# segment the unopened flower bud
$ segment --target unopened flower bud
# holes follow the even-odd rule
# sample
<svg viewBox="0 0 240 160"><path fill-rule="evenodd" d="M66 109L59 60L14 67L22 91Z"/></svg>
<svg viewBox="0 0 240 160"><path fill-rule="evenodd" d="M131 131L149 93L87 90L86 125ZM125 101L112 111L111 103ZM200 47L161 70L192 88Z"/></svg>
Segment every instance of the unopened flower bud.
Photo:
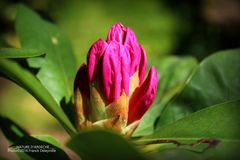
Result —
<svg viewBox="0 0 240 160"><path fill-rule="evenodd" d="M120 22L111 27L106 41L100 39L93 44L88 53L87 60L87 64L82 65L79 70L75 80L75 86L74 91L75 97L76 119L77 125L80 129L84 128L99 127L110 128L127 135L131 134L137 126L141 118L150 106L155 97L158 80L157 70L152 66L148 75L144 81L146 70L147 60L145 50L137 41L137 39L133 31L129 27L124 27Z"/></svg>

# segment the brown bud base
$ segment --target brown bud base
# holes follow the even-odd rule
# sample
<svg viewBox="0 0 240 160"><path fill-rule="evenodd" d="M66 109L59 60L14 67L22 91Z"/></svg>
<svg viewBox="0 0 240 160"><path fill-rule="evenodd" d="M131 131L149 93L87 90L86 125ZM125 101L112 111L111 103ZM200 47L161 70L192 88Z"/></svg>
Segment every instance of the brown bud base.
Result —
<svg viewBox="0 0 240 160"><path fill-rule="evenodd" d="M98 115L100 114L95 114L97 110L89 110L88 112L84 112L82 100L82 96L80 92L77 92L79 93L74 95L78 97L77 100L79 100L75 102L75 109L77 110L76 119L76 124L79 131L84 130L82 129L99 128L103 128L110 129L119 133L130 137L137 127L139 123L139 120L127 125L128 115L128 105L129 101L127 96L126 96L124 92L123 93L118 100L111 103L105 107L105 111L104 112L106 115L102 117L95 116L93 115ZM90 87L91 89L90 94L91 92L91 96L94 96L95 104L93 100L90 104L91 108L99 108L99 103L103 105L103 102L100 97L97 91L94 87ZM86 113L88 113L88 117L87 118ZM107 117L108 118L103 118L103 117Z"/></svg>

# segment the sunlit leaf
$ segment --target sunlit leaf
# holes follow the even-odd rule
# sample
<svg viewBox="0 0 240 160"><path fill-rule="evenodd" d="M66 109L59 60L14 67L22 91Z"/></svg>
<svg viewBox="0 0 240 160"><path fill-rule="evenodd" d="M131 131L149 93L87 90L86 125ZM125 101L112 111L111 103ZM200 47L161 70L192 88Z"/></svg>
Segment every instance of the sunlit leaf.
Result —
<svg viewBox="0 0 240 160"><path fill-rule="evenodd" d="M163 112L161 113L159 121L157 123L157 127L160 127L175 121L188 115L191 113L206 107L237 99L240 97L240 52L239 48L234 50L228 50L219 52L205 59L199 66L195 71L195 72L186 84L185 88L183 90L177 97L167 104Z"/></svg>
<svg viewBox="0 0 240 160"><path fill-rule="evenodd" d="M59 148L61 148L61 145L59 141L53 137L49 135L32 135L33 137L41 141L43 141L51 144Z"/></svg>
<svg viewBox="0 0 240 160"><path fill-rule="evenodd" d="M17 63L11 60L5 59L0 59L0 73L1 73L7 78L11 80L26 90L41 103L44 108L57 119L70 134L74 134L75 130L71 123L59 106L49 93L36 77L27 70L22 67Z"/></svg>
<svg viewBox="0 0 240 160"><path fill-rule="evenodd" d="M26 58L40 56L46 53L43 52L45 51L42 51L34 49L17 48L0 48L0 58Z"/></svg>
<svg viewBox="0 0 240 160"><path fill-rule="evenodd" d="M170 124L164 126L158 129L153 135L149 136L145 139L139 140L144 144L156 144L160 143L169 144L169 146L164 146L164 149L168 148L185 148L189 150L196 150L196 148L200 147L200 152L205 153L200 157L216 158L214 159L224 158L228 159L228 158L237 156L240 149L240 106L240 100L226 102L218 105L211 106L196 112L184 118ZM161 150L161 146L155 146L158 148ZM200 146L204 144L206 146Z"/></svg>
<svg viewBox="0 0 240 160"><path fill-rule="evenodd" d="M36 68L38 67L40 69L37 75L38 78L51 94L57 102L58 104L68 102L72 93L72 83L68 80L72 79L73 80L76 73L76 68L75 59L73 55L72 49L69 43L65 37L62 33L57 27L50 23L44 20L34 12L25 6L23 5L19 5L16 20L16 31L20 41L21 47L26 48L32 48L46 51L46 55L45 59L37 58L32 58L28 59L30 67Z"/></svg>

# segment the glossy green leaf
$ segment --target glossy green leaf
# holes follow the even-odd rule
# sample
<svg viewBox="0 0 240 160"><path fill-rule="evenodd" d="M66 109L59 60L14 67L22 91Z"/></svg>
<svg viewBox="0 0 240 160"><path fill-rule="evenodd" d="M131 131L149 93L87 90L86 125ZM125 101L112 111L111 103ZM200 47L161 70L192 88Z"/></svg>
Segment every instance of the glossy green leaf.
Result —
<svg viewBox="0 0 240 160"><path fill-rule="evenodd" d="M57 102L58 104L68 102L72 93L72 84L69 80L73 80L76 73L76 67L75 60L72 49L69 43L66 38L57 27L50 23L44 20L34 12L25 6L23 5L19 5L16 20L16 31L18 35L22 48L32 48L46 51L46 56L44 59L40 58L32 58L28 59L29 65L31 67L40 69L38 73L37 72L37 77L41 82L47 89L51 94Z"/></svg>
<svg viewBox="0 0 240 160"><path fill-rule="evenodd" d="M75 128L74 128L69 120L61 109L56 102L45 88L39 81L36 77L27 70L23 68L18 64L15 62L11 60L5 59L0 59L0 73L1 73L6 77L25 89L35 97L49 113L53 115L63 126L68 132L68 133L73 134L75 133Z"/></svg>
<svg viewBox="0 0 240 160"><path fill-rule="evenodd" d="M143 117L138 127L134 133L133 136L142 136L151 134L154 130L154 123L161 112L166 103L176 94L181 90L185 82L192 72L197 65L197 62L195 58L191 57L177 57L173 56L171 57L167 57L162 59L156 67L159 73L159 82L156 97L153 104L147 112Z"/></svg>
<svg viewBox="0 0 240 160"><path fill-rule="evenodd" d="M33 49L17 48L0 48L0 58L26 58L40 56L45 54L45 52L40 50Z"/></svg>
<svg viewBox="0 0 240 160"><path fill-rule="evenodd" d="M197 60L193 57L184 57L168 56L170 57L163 58L156 67L158 71L159 75L158 91L157 92L156 100L159 104L162 101L167 101L180 90L184 83L197 65Z"/></svg>
<svg viewBox="0 0 240 160"><path fill-rule="evenodd" d="M157 127L160 127L175 121L186 116L193 112L209 106L240 98L240 94L240 49L235 49L233 50L228 50L219 52L207 58L201 63L187 83L185 87L181 93L174 99L166 105L164 111L161 113L159 121L157 123Z"/></svg>
<svg viewBox="0 0 240 160"><path fill-rule="evenodd" d="M146 137L138 142L149 144L156 144L161 141L171 140L176 141L174 145L168 146L171 148L177 148L181 147L191 149L197 148L205 142L205 146L202 146L201 149L206 149L206 151L200 156L205 157L213 157L216 159L220 158L235 157L239 153L235 151L240 151L240 104L240 100L236 100L209 107L196 112L184 118L170 124L164 126L158 129L153 135ZM182 144L195 144L196 145L191 145L187 146ZM208 148L207 150L208 145L213 145ZM161 146L157 147L157 148L161 149ZM175 144L180 143L177 145ZM164 143L167 144L167 142Z"/></svg>
<svg viewBox="0 0 240 160"><path fill-rule="evenodd" d="M150 136L152 138L156 136L159 137L164 137L166 138L179 136L187 138L196 137L210 137L215 138L213 137L224 139L240 139L240 100L235 100L237 101L232 101L212 106L206 108L196 112L184 118L172 123L162 127L157 132Z"/></svg>
<svg viewBox="0 0 240 160"><path fill-rule="evenodd" d="M69 141L67 145L79 155L82 159L83 160L94 160L98 159L107 160L127 160L125 159L134 160L141 160L145 159L134 146L123 137L115 133L109 131L103 130L90 130L92 131L87 131L80 133L74 137Z"/></svg>

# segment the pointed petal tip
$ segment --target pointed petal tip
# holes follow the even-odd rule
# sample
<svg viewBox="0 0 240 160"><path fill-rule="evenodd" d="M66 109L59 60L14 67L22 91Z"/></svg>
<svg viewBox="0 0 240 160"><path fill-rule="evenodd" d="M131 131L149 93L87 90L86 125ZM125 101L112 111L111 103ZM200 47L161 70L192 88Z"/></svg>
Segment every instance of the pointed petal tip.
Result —
<svg viewBox="0 0 240 160"><path fill-rule="evenodd" d="M104 40L100 38L100 39L95 42L90 49L88 53L87 59L88 75L90 82L92 82L94 80L96 72L97 72L97 66L99 62L101 57L105 50L107 46L107 44Z"/></svg>
<svg viewBox="0 0 240 160"><path fill-rule="evenodd" d="M157 71L155 67L151 67L147 77L145 81L143 83L134 93L130 101L129 110L129 116L128 123L130 123L140 119L148 109L152 103L155 98L156 94L157 87L158 81L158 75Z"/></svg>
<svg viewBox="0 0 240 160"><path fill-rule="evenodd" d="M141 57L139 67L139 75L140 85L143 83L144 77L146 73L147 65L147 57L146 52L143 46L141 45L140 44L141 52Z"/></svg>

